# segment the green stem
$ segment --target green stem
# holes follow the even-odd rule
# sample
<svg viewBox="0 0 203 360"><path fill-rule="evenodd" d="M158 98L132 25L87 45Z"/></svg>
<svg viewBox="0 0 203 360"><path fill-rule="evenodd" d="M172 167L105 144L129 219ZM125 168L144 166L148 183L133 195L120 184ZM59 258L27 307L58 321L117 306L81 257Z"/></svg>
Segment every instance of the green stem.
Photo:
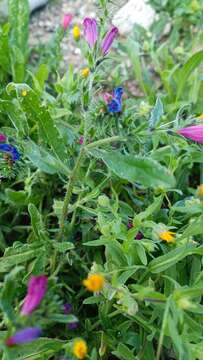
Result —
<svg viewBox="0 0 203 360"><path fill-rule="evenodd" d="M159 339L157 352L156 356L156 360L158 360L160 359L162 347L164 338L164 334L167 323L168 317L170 306L170 298L169 298L166 304L164 313L162 325Z"/></svg>
<svg viewBox="0 0 203 360"><path fill-rule="evenodd" d="M74 183L76 179L78 170L80 166L81 161L83 157L84 151L84 147L82 147L78 157L76 161L75 165L70 175L69 180L67 187L63 205L62 214L60 224L59 238L61 238L63 236L65 223L66 217L67 217L69 204L72 196L72 194Z"/></svg>
<svg viewBox="0 0 203 360"><path fill-rule="evenodd" d="M87 145L86 144L86 148L87 150L97 147L108 144L108 143L120 141L125 141L127 140L123 137L119 136L115 136L111 137L99 140L91 143Z"/></svg>

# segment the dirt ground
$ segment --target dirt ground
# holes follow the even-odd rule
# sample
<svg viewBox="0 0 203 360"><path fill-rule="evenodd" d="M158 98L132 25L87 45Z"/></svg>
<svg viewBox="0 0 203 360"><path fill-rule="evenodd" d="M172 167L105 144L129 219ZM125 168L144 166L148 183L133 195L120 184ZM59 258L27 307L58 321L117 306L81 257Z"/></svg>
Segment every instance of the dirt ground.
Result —
<svg viewBox="0 0 203 360"><path fill-rule="evenodd" d="M82 20L85 16L95 16L96 10L95 2L92 0L53 0L48 3L48 5L34 12L31 17L30 22L30 44L33 46L43 43L45 43L50 39L54 32L57 26L60 24L64 14L67 13L72 13L74 17L72 24L76 24L81 26ZM69 33L64 39L62 44L62 48L64 59L64 65L70 63L76 64L81 61L80 54L80 50L77 46L77 44L72 37L72 33Z"/></svg>

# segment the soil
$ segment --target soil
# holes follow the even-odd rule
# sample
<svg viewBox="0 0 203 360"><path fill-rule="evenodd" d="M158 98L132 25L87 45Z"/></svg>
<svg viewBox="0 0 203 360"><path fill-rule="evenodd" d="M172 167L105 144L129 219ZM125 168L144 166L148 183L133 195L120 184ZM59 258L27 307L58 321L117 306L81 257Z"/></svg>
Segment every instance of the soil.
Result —
<svg viewBox="0 0 203 360"><path fill-rule="evenodd" d="M86 16L92 17L96 15L96 6L94 0L52 0L44 7L34 12L31 17L30 22L30 45L34 46L48 42L52 36L57 27L61 23L64 13L71 13L75 16L71 25L78 25L82 28L82 19ZM71 30L67 34L62 43L62 50L64 58L64 63L71 63L76 64L81 62L80 50L77 45L72 36Z"/></svg>

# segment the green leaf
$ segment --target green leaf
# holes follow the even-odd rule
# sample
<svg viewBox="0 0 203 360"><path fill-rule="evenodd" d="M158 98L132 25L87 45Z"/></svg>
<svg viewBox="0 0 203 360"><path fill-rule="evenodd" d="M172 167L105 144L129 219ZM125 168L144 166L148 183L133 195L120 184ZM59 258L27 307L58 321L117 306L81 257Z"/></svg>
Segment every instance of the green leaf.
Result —
<svg viewBox="0 0 203 360"><path fill-rule="evenodd" d="M104 300L103 296L93 296L86 298L83 302L83 304L87 305L92 304L97 304Z"/></svg>
<svg viewBox="0 0 203 360"><path fill-rule="evenodd" d="M180 239L182 239L187 238L191 236L203 234L203 225L202 227L203 221L203 215L195 219L195 221L189 225L183 233Z"/></svg>
<svg viewBox="0 0 203 360"><path fill-rule="evenodd" d="M65 341L61 341L56 339L51 339L44 337L45 338L40 338L36 340L33 342L21 345L20 345L16 347L7 348L6 353L8 354L6 358L5 359L13 360L40 359L44 359L47 353L47 356L53 353L54 354L60 351L64 345Z"/></svg>
<svg viewBox="0 0 203 360"><path fill-rule="evenodd" d="M23 112L19 102L15 99L14 99L11 101L0 100L0 108L2 112L6 114L9 118L11 120L12 124L19 134L23 136L28 135L29 128L25 114Z"/></svg>
<svg viewBox="0 0 203 360"><path fill-rule="evenodd" d="M8 188L5 192L7 197L7 201L12 203L13 205L18 206L23 206L27 205L28 200L28 196L27 192L22 190L16 191L13 190Z"/></svg>
<svg viewBox="0 0 203 360"><path fill-rule="evenodd" d="M134 356L132 351L130 350L129 349L126 345L122 344L119 344L116 350L111 353L120 359L123 360L135 360L138 358Z"/></svg>
<svg viewBox="0 0 203 360"><path fill-rule="evenodd" d="M149 126L152 130L160 120L164 113L163 104L159 96L156 101L155 107L153 109L151 113L151 115L149 121Z"/></svg>
<svg viewBox="0 0 203 360"><path fill-rule="evenodd" d="M40 242L41 239L41 235L42 233L46 234L45 227L43 222L42 217L37 208L33 204L29 204L28 207L28 211L30 215L31 219L32 229L35 236Z"/></svg>
<svg viewBox="0 0 203 360"><path fill-rule="evenodd" d="M10 321L14 321L15 317L14 314L14 308L12 302L13 304L15 294L16 286L16 278L19 273L24 269L22 266L21 266L14 268L7 276L6 274L0 297L0 306L2 310L10 320Z"/></svg>
<svg viewBox="0 0 203 360"><path fill-rule="evenodd" d="M18 84L10 83L7 87L7 91L10 95L14 91L16 92L17 96L21 102L22 107L28 118L30 117L30 121L35 121L38 126L39 131L44 142L49 145L58 159L65 163L67 160L66 150L64 142L47 108L41 102L39 97L28 85L24 84ZM27 95L22 98L22 91L27 91Z"/></svg>
<svg viewBox="0 0 203 360"><path fill-rule="evenodd" d="M203 255L203 246L197 247L193 245L185 245L170 251L166 254L159 257L158 257L150 262L148 266L148 270L153 273L158 273L164 271L170 267L177 263L186 257L193 254L202 255Z"/></svg>
<svg viewBox="0 0 203 360"><path fill-rule="evenodd" d="M24 148L24 155L28 157L33 164L42 171L49 174L54 174L59 173L63 174L67 176L69 174L69 170L60 160L56 158L47 151L44 148L40 147L33 142L29 141L25 143Z"/></svg>
<svg viewBox="0 0 203 360"><path fill-rule="evenodd" d="M29 15L29 4L28 0L8 0L9 10L9 22L11 26L10 36L9 40L10 48L10 55L12 68L12 72L14 81L19 82L23 82L25 75L25 66L27 58L28 50L28 37Z"/></svg>
<svg viewBox="0 0 203 360"><path fill-rule="evenodd" d="M41 246L37 246L27 245L27 244L14 249L16 248L7 249L4 255L5 256L0 259L0 272L6 272L10 270L10 268L19 264L22 264L33 259L33 258L38 257L39 253L43 248L41 244Z"/></svg>
<svg viewBox="0 0 203 360"><path fill-rule="evenodd" d="M59 243L57 242L53 242L53 247L58 250L58 252L64 253L70 250L74 249L74 245L72 243L68 242L63 242Z"/></svg>
<svg viewBox="0 0 203 360"><path fill-rule="evenodd" d="M186 82L193 71L202 63L203 59L203 50L200 50L190 57L188 61L184 64L183 68L180 70L178 78L178 86L176 100L178 100L179 99L181 95Z"/></svg>
<svg viewBox="0 0 203 360"><path fill-rule="evenodd" d="M138 223L138 224L143 220L147 220L150 216L154 215L157 211L159 211L163 202L163 195L159 195L161 196L155 198L153 203L148 206L147 209L142 212L138 213L140 214L135 215L134 220L133 219L134 224Z"/></svg>
<svg viewBox="0 0 203 360"><path fill-rule="evenodd" d="M148 158L140 157L142 156L123 155L116 152L105 152L99 151L100 156L106 164L115 174L121 178L133 183L137 182L146 187L150 187L155 188L159 187L162 188L173 188L175 185L175 180L172 174L164 167L154 160Z"/></svg>
<svg viewBox="0 0 203 360"><path fill-rule="evenodd" d="M68 323L77 322L78 320L76 316L72 315L56 314L52 314L52 315L48 317L48 318L54 322L65 323L65 324Z"/></svg>
<svg viewBox="0 0 203 360"><path fill-rule="evenodd" d="M8 23L3 26L0 27L0 66L3 71L4 72L8 74L12 73L11 72L10 58L9 43L9 34L10 26Z"/></svg>

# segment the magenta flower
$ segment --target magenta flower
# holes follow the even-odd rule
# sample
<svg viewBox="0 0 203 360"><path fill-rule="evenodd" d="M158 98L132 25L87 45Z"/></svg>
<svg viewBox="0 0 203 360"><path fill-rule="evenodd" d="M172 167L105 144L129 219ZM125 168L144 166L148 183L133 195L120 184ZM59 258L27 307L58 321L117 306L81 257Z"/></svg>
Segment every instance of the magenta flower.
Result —
<svg viewBox="0 0 203 360"><path fill-rule="evenodd" d="M47 282L48 280L46 276L42 275L43 276L32 276L28 284L28 291L26 297L25 297L21 312L22 315L28 315L32 313L38 306L42 300L47 290Z"/></svg>
<svg viewBox="0 0 203 360"><path fill-rule="evenodd" d="M144 237L142 233L142 232L139 231L136 235L135 239L138 240L144 239L142 238Z"/></svg>
<svg viewBox="0 0 203 360"><path fill-rule="evenodd" d="M180 134L185 137L198 142L199 143L203 144L203 125L193 125L195 126L191 126L183 128L177 131Z"/></svg>
<svg viewBox="0 0 203 360"><path fill-rule="evenodd" d="M0 142L5 142L7 138L6 137L4 134L0 133Z"/></svg>
<svg viewBox="0 0 203 360"><path fill-rule="evenodd" d="M114 40L118 34L118 29L117 27L113 27L106 35L104 39L103 38L102 47L102 51L103 55L106 55L109 51Z"/></svg>
<svg viewBox="0 0 203 360"><path fill-rule="evenodd" d="M69 330L76 330L78 328L79 324L79 322L70 322L72 323L68 323L68 325L67 325Z"/></svg>
<svg viewBox="0 0 203 360"><path fill-rule="evenodd" d="M72 20L73 16L72 14L65 14L62 21L62 26L65 31L69 26Z"/></svg>
<svg viewBox="0 0 203 360"><path fill-rule="evenodd" d="M129 229L133 228L133 224L130 220L127 224L127 228Z"/></svg>
<svg viewBox="0 0 203 360"><path fill-rule="evenodd" d="M84 137L82 136L80 136L79 140L79 144L82 145L83 145L84 141Z"/></svg>
<svg viewBox="0 0 203 360"><path fill-rule="evenodd" d="M102 94L103 99L106 104L109 104L111 101L113 97L113 95L107 92L106 92Z"/></svg>
<svg viewBox="0 0 203 360"><path fill-rule="evenodd" d="M96 20L94 19L89 18L85 18L83 23L84 29L84 35L87 42L91 48L93 48L96 42L98 37L97 24Z"/></svg>
<svg viewBox="0 0 203 360"><path fill-rule="evenodd" d="M40 337L41 333L41 329L36 327L29 327L15 333L14 335L10 337L6 340L6 344L7 346L11 346L25 343L30 342Z"/></svg>

